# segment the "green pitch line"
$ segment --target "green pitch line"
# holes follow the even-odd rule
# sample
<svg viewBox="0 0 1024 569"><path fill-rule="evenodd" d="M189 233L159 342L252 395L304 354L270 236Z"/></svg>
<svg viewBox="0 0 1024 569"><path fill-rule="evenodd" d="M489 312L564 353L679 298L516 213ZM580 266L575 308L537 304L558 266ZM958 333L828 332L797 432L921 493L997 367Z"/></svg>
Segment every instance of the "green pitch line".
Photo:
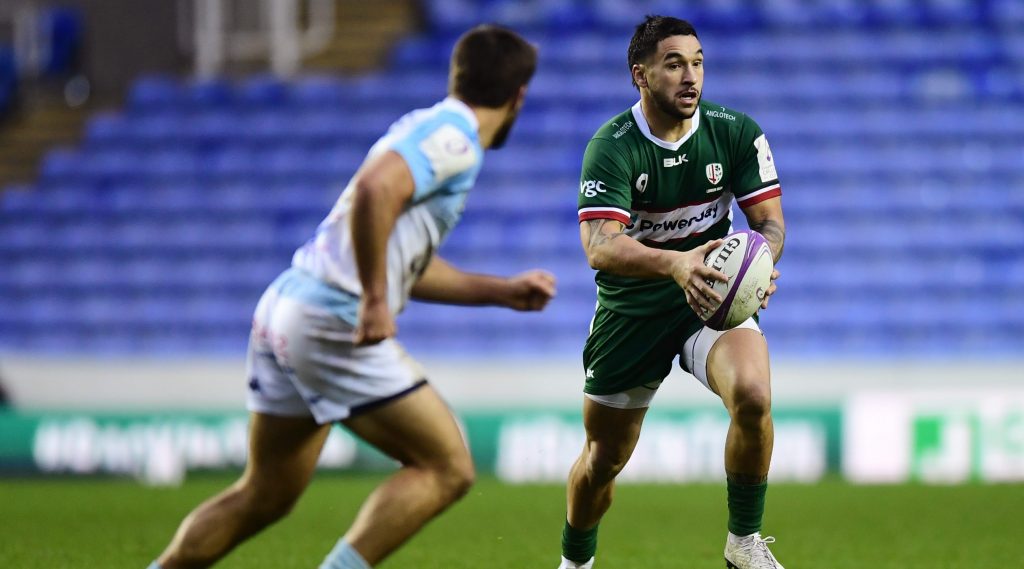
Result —
<svg viewBox="0 0 1024 569"><path fill-rule="evenodd" d="M1024 554L1018 544L1024 485L941 487L917 486L857 487L833 481L813 486L773 485L769 489L765 531L779 538L773 550L787 567L842 569L958 569L1024 567ZM198 476L179 489L149 489L128 481L101 479L0 481L0 567L27 569L144 568L165 545L182 517L197 503L226 485L230 478ZM556 566L565 504L561 486L507 486L489 478L477 484L468 497L382 566L386 569L543 568ZM726 519L724 485L626 486L619 487L614 507L602 525L598 559L600 569L721 568ZM315 568L351 520L359 503L379 479L321 474L290 517L239 549L217 567L240 569Z"/></svg>

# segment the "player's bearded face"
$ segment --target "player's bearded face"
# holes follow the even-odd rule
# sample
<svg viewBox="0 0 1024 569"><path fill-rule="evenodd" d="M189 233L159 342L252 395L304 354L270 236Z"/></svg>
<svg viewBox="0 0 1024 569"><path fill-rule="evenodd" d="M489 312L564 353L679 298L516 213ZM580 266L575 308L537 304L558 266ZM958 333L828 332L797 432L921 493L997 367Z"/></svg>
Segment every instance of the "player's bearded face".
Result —
<svg viewBox="0 0 1024 569"><path fill-rule="evenodd" d="M702 94L703 80L703 54L700 42L693 36L672 36L659 42L659 48L654 60L646 71L648 87L652 100L661 113L678 120L690 119L697 112Z"/></svg>
<svg viewBox="0 0 1024 569"><path fill-rule="evenodd" d="M693 105L681 104L680 97L677 93L679 89L671 89L667 92L664 90L652 90L652 97L655 104L661 112L665 114L681 121L692 118L697 111L702 94L698 91Z"/></svg>
<svg viewBox="0 0 1024 569"><path fill-rule="evenodd" d="M499 149L505 144L513 126L517 119L523 102L520 99L510 110L504 121L496 132L489 146L490 149Z"/></svg>
<svg viewBox="0 0 1024 569"><path fill-rule="evenodd" d="M490 145L490 149L497 149L502 147L505 143L518 116L518 111L510 113L499 129L496 132Z"/></svg>

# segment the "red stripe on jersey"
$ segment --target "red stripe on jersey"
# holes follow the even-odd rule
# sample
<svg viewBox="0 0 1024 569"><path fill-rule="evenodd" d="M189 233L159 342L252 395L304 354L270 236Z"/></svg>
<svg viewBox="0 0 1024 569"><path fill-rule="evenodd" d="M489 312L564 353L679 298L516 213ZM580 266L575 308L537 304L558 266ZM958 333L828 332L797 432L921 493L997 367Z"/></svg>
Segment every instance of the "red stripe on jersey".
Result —
<svg viewBox="0 0 1024 569"><path fill-rule="evenodd" d="M721 194L717 194L705 200L683 203L673 207L661 208L655 208L633 207L632 209L649 213L668 213L682 208L708 204L716 202L721 198Z"/></svg>
<svg viewBox="0 0 1024 569"><path fill-rule="evenodd" d="M664 241L660 241L648 239L641 241L641 243L647 246L656 245L668 245L677 243L702 235L706 230L705 231L695 232L679 238L675 238ZM717 221L715 225L717 225Z"/></svg>
<svg viewBox="0 0 1024 569"><path fill-rule="evenodd" d="M602 211L592 211L579 214L579 221L581 222L596 219L611 219L627 225L630 223L630 217L619 212L610 210L604 210Z"/></svg>
<svg viewBox="0 0 1024 569"><path fill-rule="evenodd" d="M767 200L773 198L781 196L782 192L780 187L745 200L741 198L736 201L740 207L748 207Z"/></svg>

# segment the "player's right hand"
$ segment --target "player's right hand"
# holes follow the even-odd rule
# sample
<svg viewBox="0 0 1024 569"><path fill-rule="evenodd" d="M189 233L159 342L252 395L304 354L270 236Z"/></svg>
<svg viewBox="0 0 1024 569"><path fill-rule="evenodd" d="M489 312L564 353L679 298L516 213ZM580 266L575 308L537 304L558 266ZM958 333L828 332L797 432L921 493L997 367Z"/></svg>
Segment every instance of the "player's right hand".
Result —
<svg viewBox="0 0 1024 569"><path fill-rule="evenodd" d="M374 301L363 297L360 302L358 314L358 322L354 335L354 343L358 346L374 345L397 334L397 326L392 315L386 299Z"/></svg>
<svg viewBox="0 0 1024 569"><path fill-rule="evenodd" d="M550 273L543 270L531 270L505 279L509 290L502 303L507 307L521 311L538 311L543 309L556 294L556 278Z"/></svg>
<svg viewBox="0 0 1024 569"><path fill-rule="evenodd" d="M672 268L672 275L677 284L683 289L688 304L696 313L709 312L714 312L723 300L719 294L714 291L708 281L728 282L728 277L721 272L713 269L703 263L708 253L723 243L720 238L709 242L692 250L681 253Z"/></svg>

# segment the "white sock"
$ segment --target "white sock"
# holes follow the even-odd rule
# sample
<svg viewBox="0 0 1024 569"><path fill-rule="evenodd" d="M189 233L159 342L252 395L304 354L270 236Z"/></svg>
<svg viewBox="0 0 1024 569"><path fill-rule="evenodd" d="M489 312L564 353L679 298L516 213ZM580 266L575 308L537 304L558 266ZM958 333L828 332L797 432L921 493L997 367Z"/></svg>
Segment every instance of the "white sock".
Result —
<svg viewBox="0 0 1024 569"><path fill-rule="evenodd" d="M370 566L356 550L342 537L327 556L319 569L371 569Z"/></svg>
<svg viewBox="0 0 1024 569"><path fill-rule="evenodd" d="M728 535L728 539L729 543L736 544L743 544L748 542L753 539L755 535L759 535L757 533L751 534L744 536L738 536L729 531Z"/></svg>
<svg viewBox="0 0 1024 569"><path fill-rule="evenodd" d="M595 558L591 556L591 559L585 563L579 563L572 561L568 559L563 556L561 559L561 564L558 569L591 569L593 566Z"/></svg>

